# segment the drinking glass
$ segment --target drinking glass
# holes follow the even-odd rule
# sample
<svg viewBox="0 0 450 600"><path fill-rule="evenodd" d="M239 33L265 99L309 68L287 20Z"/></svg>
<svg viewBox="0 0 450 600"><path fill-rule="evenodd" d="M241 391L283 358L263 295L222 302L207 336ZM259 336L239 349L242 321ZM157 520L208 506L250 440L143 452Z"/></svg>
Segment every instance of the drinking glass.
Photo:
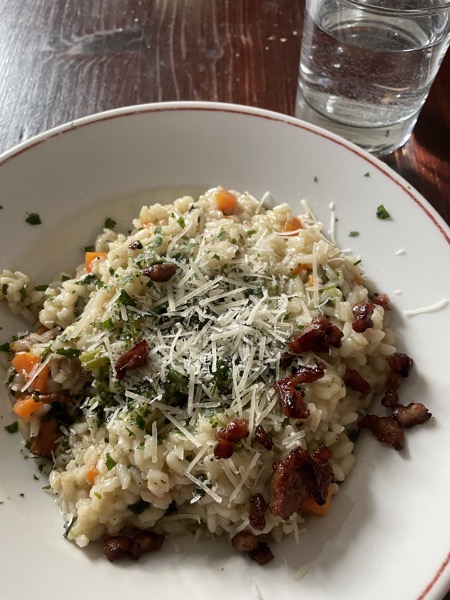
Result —
<svg viewBox="0 0 450 600"><path fill-rule="evenodd" d="M388 154L404 144L410 136L450 42L450 0L307 0L301 54L296 109L296 116L330 130L355 143L377 156Z"/></svg>

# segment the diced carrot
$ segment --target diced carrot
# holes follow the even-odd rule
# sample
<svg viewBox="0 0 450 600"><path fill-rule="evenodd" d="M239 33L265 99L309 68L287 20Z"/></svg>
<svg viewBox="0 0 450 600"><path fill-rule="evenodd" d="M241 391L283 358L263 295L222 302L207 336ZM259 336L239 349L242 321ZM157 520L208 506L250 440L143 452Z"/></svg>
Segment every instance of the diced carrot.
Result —
<svg viewBox="0 0 450 600"><path fill-rule="evenodd" d="M40 358L28 352L17 352L15 355L11 363L15 370L27 380L29 379L32 372L36 365L40 364ZM35 375L29 388L35 391L42 393L46 391L49 374L49 367L45 366L36 376Z"/></svg>
<svg viewBox="0 0 450 600"><path fill-rule="evenodd" d="M292 269L292 273L297 275L301 273L303 271L311 271L311 265L307 263L301 263Z"/></svg>
<svg viewBox="0 0 450 600"><path fill-rule="evenodd" d="M86 479L87 481L91 486L94 485L95 479L99 473L98 469L97 469L96 465L92 465L94 466L89 467L86 474Z"/></svg>
<svg viewBox="0 0 450 600"><path fill-rule="evenodd" d="M232 214L235 211L237 203L237 198L233 193L222 188L219 188L215 194L215 200L217 208L223 212L223 214L228 215Z"/></svg>
<svg viewBox="0 0 450 600"><path fill-rule="evenodd" d="M299 229L303 228L303 225L301 221L298 217L293 216L285 222L283 229L284 232L291 232L296 231Z"/></svg>
<svg viewBox="0 0 450 600"><path fill-rule="evenodd" d="M314 498L312 494L302 502L301 508L301 512L316 516L322 517L326 515L329 509L332 495L331 486L328 487L326 500L323 505L319 505Z"/></svg>
<svg viewBox="0 0 450 600"><path fill-rule="evenodd" d="M17 352L12 360L12 365L16 371L24 376L28 375L36 364L40 362L40 358L34 355L29 352Z"/></svg>
<svg viewBox="0 0 450 600"><path fill-rule="evenodd" d="M107 256L107 252L95 252L89 251L85 253L85 268L87 273L91 273L92 263L95 259L100 259L104 260Z"/></svg>
<svg viewBox="0 0 450 600"><path fill-rule="evenodd" d="M38 397L32 395L16 401L13 407L13 411L21 418L25 420L29 419L38 409L44 405L44 403L38 400Z"/></svg>

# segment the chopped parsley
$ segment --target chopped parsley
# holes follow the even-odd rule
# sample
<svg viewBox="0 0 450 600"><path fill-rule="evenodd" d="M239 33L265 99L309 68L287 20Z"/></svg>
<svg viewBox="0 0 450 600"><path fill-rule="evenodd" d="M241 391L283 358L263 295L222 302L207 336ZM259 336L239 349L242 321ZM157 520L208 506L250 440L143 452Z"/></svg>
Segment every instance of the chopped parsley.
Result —
<svg viewBox="0 0 450 600"><path fill-rule="evenodd" d="M115 220L109 217L105 218L104 227L109 229L113 229L116 227L117 223Z"/></svg>
<svg viewBox="0 0 450 600"><path fill-rule="evenodd" d="M29 213L25 221L31 225L40 225L42 222L39 214L37 213Z"/></svg>
<svg viewBox="0 0 450 600"><path fill-rule="evenodd" d="M35 291L46 291L48 287L48 284L43 284L35 286Z"/></svg>
<svg viewBox="0 0 450 600"><path fill-rule="evenodd" d="M136 301L124 290L126 289L122 289L118 298L117 301L119 305L130 306L134 306L136 305Z"/></svg>
<svg viewBox="0 0 450 600"><path fill-rule="evenodd" d="M95 275L91 273L84 275L83 277L76 281L75 282L76 285L88 285L94 283L96 279Z"/></svg>
<svg viewBox="0 0 450 600"><path fill-rule="evenodd" d="M5 430L6 431L11 434L18 432L19 427L18 426L18 421L15 421L10 424L5 426L4 428Z"/></svg>
<svg viewBox="0 0 450 600"><path fill-rule="evenodd" d="M113 459L109 453L106 454L106 459L105 463L108 470L111 470L116 466L117 462Z"/></svg>
<svg viewBox="0 0 450 600"><path fill-rule="evenodd" d="M360 231L350 231L348 234L349 237L358 237L360 233L358 232Z"/></svg>
<svg viewBox="0 0 450 600"><path fill-rule="evenodd" d="M181 218L178 218L177 222L180 227L183 228L185 227L185 221L183 217L179 217Z"/></svg>
<svg viewBox="0 0 450 600"><path fill-rule="evenodd" d="M7 341L6 343L0 345L0 352L10 352L10 345Z"/></svg>
<svg viewBox="0 0 450 600"><path fill-rule="evenodd" d="M110 330L114 328L114 324L111 318L110 317L100 323L100 329L105 330Z"/></svg>
<svg viewBox="0 0 450 600"><path fill-rule="evenodd" d="M81 352L79 349L66 347L64 348L60 348L56 350L56 354L64 356L71 358L75 358L80 356Z"/></svg>
<svg viewBox="0 0 450 600"><path fill-rule="evenodd" d="M139 413L137 413L133 419L133 422L139 429L144 430L145 430L146 424L145 418Z"/></svg>
<svg viewBox="0 0 450 600"><path fill-rule="evenodd" d="M370 177L370 172L366 172L364 175L364 177Z"/></svg>
<svg viewBox="0 0 450 600"><path fill-rule="evenodd" d="M388 211L386 209L383 204L382 204L378 206L376 210L376 214L377 218L382 219L386 219L390 217L390 215Z"/></svg>
<svg viewBox="0 0 450 600"><path fill-rule="evenodd" d="M93 245L89 245L83 248L84 252L94 252L95 250L95 246Z"/></svg>

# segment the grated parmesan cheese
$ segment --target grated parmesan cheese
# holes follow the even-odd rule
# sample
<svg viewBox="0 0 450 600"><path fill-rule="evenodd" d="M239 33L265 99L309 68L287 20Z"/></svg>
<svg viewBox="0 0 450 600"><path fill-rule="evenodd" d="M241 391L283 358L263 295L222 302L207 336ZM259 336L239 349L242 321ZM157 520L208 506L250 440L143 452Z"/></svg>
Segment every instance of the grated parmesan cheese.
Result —
<svg viewBox="0 0 450 600"><path fill-rule="evenodd" d="M422 314L427 313L435 312L442 309L450 302L446 299L441 299L441 300L433 304L415 309L404 309L403 312L407 317L410 317Z"/></svg>

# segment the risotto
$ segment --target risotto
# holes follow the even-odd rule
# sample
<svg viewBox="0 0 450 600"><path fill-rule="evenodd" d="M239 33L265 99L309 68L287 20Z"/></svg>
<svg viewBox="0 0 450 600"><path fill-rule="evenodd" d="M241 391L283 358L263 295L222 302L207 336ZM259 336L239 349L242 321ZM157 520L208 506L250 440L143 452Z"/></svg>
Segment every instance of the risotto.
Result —
<svg viewBox="0 0 450 600"><path fill-rule="evenodd" d="M303 214L295 217L286 203L271 209L247 193L231 192L218 187L195 199L185 196L168 205L143 206L128 236L106 227L75 272L45 286L34 284L24 273L4 271L0 278L1 297L33 323L33 330L10 344L14 354L7 380L21 431L33 453L51 459L50 485L56 496L64 519L67 538L82 547L95 540L138 530L151 530L157 534L225 535L237 540L242 532L277 540L298 531L308 513L323 514L354 465L354 442L360 420L375 394L383 390L389 370L386 359L395 353L393 335L385 323L388 313L382 303L373 303L370 328L354 329L355 308L374 300L363 280L361 266L326 238L306 203Z"/></svg>

